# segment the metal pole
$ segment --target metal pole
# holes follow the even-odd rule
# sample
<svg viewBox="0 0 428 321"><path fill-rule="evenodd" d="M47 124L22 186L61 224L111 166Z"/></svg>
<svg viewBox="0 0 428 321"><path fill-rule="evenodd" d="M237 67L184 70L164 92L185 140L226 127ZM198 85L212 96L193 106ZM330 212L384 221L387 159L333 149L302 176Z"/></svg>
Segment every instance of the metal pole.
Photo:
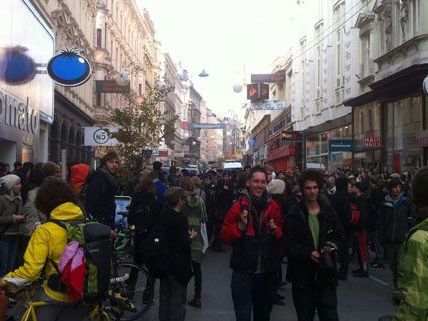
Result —
<svg viewBox="0 0 428 321"><path fill-rule="evenodd" d="M67 178L67 151L66 149L62 149L61 152L61 178L64 180L68 179Z"/></svg>

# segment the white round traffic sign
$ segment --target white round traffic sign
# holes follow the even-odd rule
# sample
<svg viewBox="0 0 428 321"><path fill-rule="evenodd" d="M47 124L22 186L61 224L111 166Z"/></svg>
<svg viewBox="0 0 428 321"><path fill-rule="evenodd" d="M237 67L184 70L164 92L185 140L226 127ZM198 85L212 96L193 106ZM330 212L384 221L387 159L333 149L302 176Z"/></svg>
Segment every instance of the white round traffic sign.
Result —
<svg viewBox="0 0 428 321"><path fill-rule="evenodd" d="M425 94L428 95L428 75L427 75L424 80L423 83L423 89Z"/></svg>
<svg viewBox="0 0 428 321"><path fill-rule="evenodd" d="M109 139L109 133L104 129L100 128L95 131L93 135L93 138L96 143L101 145L106 143Z"/></svg>

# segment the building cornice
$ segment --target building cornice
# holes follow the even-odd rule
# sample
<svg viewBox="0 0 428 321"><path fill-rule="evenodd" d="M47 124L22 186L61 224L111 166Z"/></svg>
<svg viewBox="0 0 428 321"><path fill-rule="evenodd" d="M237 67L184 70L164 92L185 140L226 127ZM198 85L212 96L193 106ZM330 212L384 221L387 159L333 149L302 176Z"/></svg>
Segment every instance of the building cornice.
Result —
<svg viewBox="0 0 428 321"><path fill-rule="evenodd" d="M428 39L428 34L424 34L413 37L412 39L411 39L405 42L399 46L393 49L387 53L375 59L374 58L374 62L380 66L381 65L391 60L397 55L403 55L409 48L414 47L417 51L419 48L419 43L424 40Z"/></svg>

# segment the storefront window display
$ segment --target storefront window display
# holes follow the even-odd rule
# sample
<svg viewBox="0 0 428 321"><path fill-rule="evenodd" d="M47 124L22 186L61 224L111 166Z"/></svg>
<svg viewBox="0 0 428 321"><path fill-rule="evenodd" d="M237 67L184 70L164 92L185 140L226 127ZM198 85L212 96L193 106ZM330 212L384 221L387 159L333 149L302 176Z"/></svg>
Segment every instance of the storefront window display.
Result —
<svg viewBox="0 0 428 321"><path fill-rule="evenodd" d="M353 168L367 168L380 170L381 160L381 150L384 144L381 132L381 109L379 103L375 103L367 105L354 109L354 159Z"/></svg>
<svg viewBox="0 0 428 321"><path fill-rule="evenodd" d="M388 103L385 112L386 121L385 138L385 153L386 169L390 171L397 172L413 171L422 166L423 162L424 148L423 140L419 139L419 135L423 129L423 116L426 112L423 113L423 108L427 109L427 105L423 106L423 101L422 97L410 97L394 102Z"/></svg>

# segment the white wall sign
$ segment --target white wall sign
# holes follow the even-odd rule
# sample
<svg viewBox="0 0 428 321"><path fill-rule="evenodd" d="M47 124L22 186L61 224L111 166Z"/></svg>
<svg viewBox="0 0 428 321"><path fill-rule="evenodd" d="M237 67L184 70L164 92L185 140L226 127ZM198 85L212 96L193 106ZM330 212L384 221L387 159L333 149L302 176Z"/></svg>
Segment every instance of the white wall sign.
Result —
<svg viewBox="0 0 428 321"><path fill-rule="evenodd" d="M109 129L97 127L84 127L84 146L114 146L119 144L118 140L111 137L111 133L117 131L118 129L113 127L107 128Z"/></svg>

